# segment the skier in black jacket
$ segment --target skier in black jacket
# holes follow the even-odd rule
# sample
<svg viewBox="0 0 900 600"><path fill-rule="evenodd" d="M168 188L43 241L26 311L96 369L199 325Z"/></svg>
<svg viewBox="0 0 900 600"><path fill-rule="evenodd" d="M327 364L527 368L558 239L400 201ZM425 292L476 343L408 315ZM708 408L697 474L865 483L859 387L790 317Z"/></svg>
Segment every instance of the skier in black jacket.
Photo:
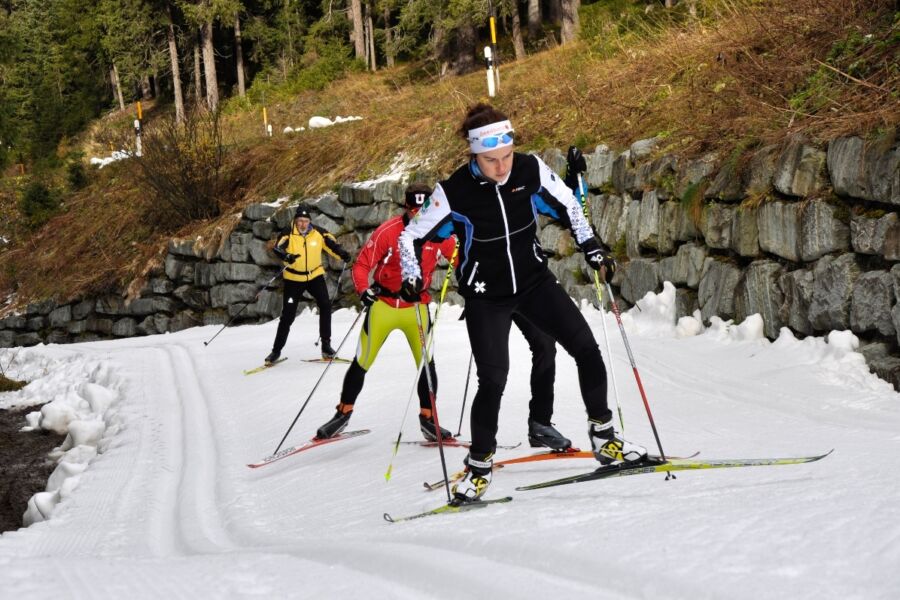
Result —
<svg viewBox="0 0 900 600"><path fill-rule="evenodd" d="M554 217L571 230L588 263L604 277L611 278L616 262L602 249L571 190L537 157L513 152L513 129L507 117L489 105L479 104L468 111L460 132L469 144L472 158L445 180L439 183L416 217L410 221L400 239L404 294L415 299L423 287L417 249L424 241L456 234L460 244L458 290L466 300L466 324L477 368L478 386L471 410L472 444L466 462L469 472L453 489L458 500L471 501L481 497L490 483L499 408L509 369L508 336L513 315L519 314L559 343L576 360L582 397L588 414L590 440L596 459L603 465L640 461L646 457L646 449L623 439L615 432L606 396L606 372L599 349L585 318L548 269L545 257L536 236L536 219L538 211Z"/></svg>

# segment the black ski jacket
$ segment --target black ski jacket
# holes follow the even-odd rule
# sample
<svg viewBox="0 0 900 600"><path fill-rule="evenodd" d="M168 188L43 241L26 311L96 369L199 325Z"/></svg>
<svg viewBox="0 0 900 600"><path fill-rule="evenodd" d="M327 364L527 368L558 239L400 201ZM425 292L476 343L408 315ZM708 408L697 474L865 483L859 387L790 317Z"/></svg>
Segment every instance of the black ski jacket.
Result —
<svg viewBox="0 0 900 600"><path fill-rule="evenodd" d="M406 227L399 240L403 278L421 277L418 249L422 243L455 234L459 240L459 265L456 274L460 294L465 297L504 297L524 292L537 284L548 271L544 254L536 237L538 212L553 217L571 230L579 245L594 235L571 189L538 157L514 152L512 167L506 181L495 183L481 176L474 158L437 185L432 195Z"/></svg>

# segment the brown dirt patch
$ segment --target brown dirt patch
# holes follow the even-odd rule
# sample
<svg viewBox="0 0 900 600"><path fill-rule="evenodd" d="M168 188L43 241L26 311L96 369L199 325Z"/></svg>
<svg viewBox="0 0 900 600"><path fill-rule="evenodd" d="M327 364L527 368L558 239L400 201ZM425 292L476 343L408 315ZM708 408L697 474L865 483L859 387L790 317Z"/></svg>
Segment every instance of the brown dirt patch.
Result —
<svg viewBox="0 0 900 600"><path fill-rule="evenodd" d="M24 409L0 410L0 533L22 527L22 517L27 507L27 503L32 495L45 490L47 480L55 467L55 463L48 458L48 452L63 443L65 436L45 431L19 432L25 424L24 415L40 407L29 407Z"/></svg>

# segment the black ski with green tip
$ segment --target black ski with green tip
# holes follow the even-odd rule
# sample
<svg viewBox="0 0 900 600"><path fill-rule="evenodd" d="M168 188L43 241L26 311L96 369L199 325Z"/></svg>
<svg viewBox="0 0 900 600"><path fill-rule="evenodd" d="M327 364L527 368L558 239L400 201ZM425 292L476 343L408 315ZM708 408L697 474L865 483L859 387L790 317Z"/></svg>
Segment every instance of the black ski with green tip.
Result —
<svg viewBox="0 0 900 600"><path fill-rule="evenodd" d="M511 495L506 497L486 500L477 500L459 503L452 502L436 508L420 513L403 517L395 518L388 513L384 513L384 519L391 523L397 523L421 518L433 515L458 513L487 507L492 504L510 502L512 499Z"/></svg>
<svg viewBox="0 0 900 600"><path fill-rule="evenodd" d="M519 487L515 490L522 491L540 489L562 485L610 478L615 477L660 472L670 473L676 471L762 466L786 465L807 463L817 461L831 454L832 450L824 454L802 457L774 458L726 459L714 460L682 459L671 459L664 461L659 458L652 458L635 465L618 465L601 467L591 472L571 476Z"/></svg>

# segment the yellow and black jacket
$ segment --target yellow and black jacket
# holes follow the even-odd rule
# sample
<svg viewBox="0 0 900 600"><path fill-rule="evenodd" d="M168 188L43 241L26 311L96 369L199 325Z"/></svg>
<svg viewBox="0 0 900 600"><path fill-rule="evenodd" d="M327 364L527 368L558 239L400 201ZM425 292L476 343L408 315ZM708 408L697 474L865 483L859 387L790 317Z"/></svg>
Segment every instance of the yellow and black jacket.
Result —
<svg viewBox="0 0 900 600"><path fill-rule="evenodd" d="M322 250L337 258L348 261L350 256L338 243L332 234L320 230L312 224L305 234L298 233L296 225L292 225L291 232L280 235L273 251L277 256L283 260L289 255L296 255L297 259L289 263L283 274L285 279L301 282L309 281L324 274L325 270L322 261Z"/></svg>

